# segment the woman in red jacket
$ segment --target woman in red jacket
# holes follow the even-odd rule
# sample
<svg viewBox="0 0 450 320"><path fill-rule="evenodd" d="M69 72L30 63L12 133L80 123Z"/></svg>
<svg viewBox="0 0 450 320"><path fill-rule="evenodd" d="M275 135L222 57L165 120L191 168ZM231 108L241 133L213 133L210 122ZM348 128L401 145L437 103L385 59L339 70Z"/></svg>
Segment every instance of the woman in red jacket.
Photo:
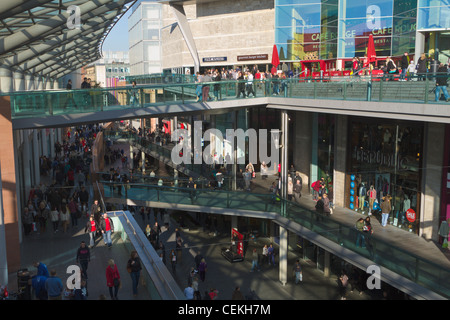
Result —
<svg viewBox="0 0 450 320"><path fill-rule="evenodd" d="M321 188L324 183L324 178L320 178L322 179L316 181L311 184L311 186L313 190L313 200L316 201L318 200L319 196L319 192Z"/></svg>
<svg viewBox="0 0 450 320"><path fill-rule="evenodd" d="M108 260L108 266L106 269L106 276L107 284L112 301L113 300L118 300L118 297L117 297L120 284L120 277L117 266L116 265L113 259ZM114 295L113 292L113 287L114 289Z"/></svg>

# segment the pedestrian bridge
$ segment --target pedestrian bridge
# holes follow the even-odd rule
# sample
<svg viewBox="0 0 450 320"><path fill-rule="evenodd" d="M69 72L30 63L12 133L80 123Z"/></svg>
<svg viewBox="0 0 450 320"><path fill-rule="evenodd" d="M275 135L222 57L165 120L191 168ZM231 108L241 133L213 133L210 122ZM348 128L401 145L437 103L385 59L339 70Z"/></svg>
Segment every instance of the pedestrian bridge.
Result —
<svg viewBox="0 0 450 320"><path fill-rule="evenodd" d="M40 128L150 117L197 114L205 112L224 113L234 109L253 107L262 107L292 110L373 117L396 118L411 120L450 123L450 109L445 107L448 103L443 100L434 102L435 80L430 78L425 81L373 81L369 78L360 77L334 80L325 78L312 80L286 79L253 81L253 87L257 98L236 98L239 81L226 81L202 83L211 87L210 96L214 98L214 91L217 90L218 101L198 101L195 92L197 84L193 83L146 84L135 87L98 88L92 89L27 91L4 93L0 96L0 104L11 109L11 117L14 129Z"/></svg>
<svg viewBox="0 0 450 320"><path fill-rule="evenodd" d="M447 280L450 275L448 259L440 261L414 254L392 242L381 234L371 237L372 247L368 249L356 247L355 241L357 232L354 228L355 215L350 214L351 210L340 208L336 209L334 215L329 217L316 213L307 200L299 204L283 199L275 202L270 194L260 194L238 191L225 191L208 189L193 189L181 187L161 186L154 184L113 184L108 181L101 181L105 202L125 205L154 207L195 212L202 212L235 216L241 216L272 220L280 226L297 234L358 267L364 270L369 266L375 264L381 267L381 280L390 284L418 299L448 299L450 295L450 286ZM414 235L414 239L406 232L398 230L398 236L406 236L416 242L418 246L426 246L425 240ZM421 249L437 252L427 248ZM338 215L339 219L333 217Z"/></svg>

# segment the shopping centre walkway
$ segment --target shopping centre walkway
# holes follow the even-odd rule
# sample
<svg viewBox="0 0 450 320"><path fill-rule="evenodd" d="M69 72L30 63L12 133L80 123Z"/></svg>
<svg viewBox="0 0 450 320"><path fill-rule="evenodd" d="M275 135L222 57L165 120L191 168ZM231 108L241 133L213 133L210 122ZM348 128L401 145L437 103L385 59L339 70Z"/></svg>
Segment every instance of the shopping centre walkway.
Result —
<svg viewBox="0 0 450 320"><path fill-rule="evenodd" d="M383 118L398 118L410 120L450 123L450 108L441 107L449 104L444 100L434 102L432 91L435 85L434 77L428 81L372 81L366 77L353 78L339 77L314 80L308 79L281 79L283 91L272 95L273 82L279 82L279 80L266 80L262 82L255 81L256 98L242 99L236 97L237 81L220 81L219 101L198 102L195 93L196 84L192 83L140 85L136 87L138 99L134 103L130 102L132 87L123 87L92 89L32 91L13 92L0 95L10 97L3 102L10 106L13 129L53 127L151 117L209 112L228 112L233 109L252 107L261 107L321 112L330 112L337 114ZM210 82L211 86L218 83Z"/></svg>
<svg viewBox="0 0 450 320"><path fill-rule="evenodd" d="M260 272L250 272L251 264L249 251L255 247L260 252L263 245L270 242L268 238L258 238L256 242L250 241L245 262L231 264L221 254L221 249L230 245L230 231L221 229L218 235L187 223L186 228L180 228L183 241L182 260L177 266L174 278L183 291L189 272L194 263L194 256L199 251L208 261L208 272L205 283L200 283L201 294L212 288L219 290L219 299L230 299L235 286L240 286L243 294L248 295L252 289L260 299L269 300L308 299L320 300L339 299L336 280L337 274L332 274L331 278L325 278L314 262L302 261L304 272L304 283L295 285L291 276L284 287L279 281L278 267L263 266ZM49 225L45 234L34 234L24 238L22 245L22 267L35 271L32 263L38 260L57 270L57 274L63 279L67 279L66 269L68 265L75 263L76 250L82 240L88 241L88 235L84 233L84 226L87 219L83 218L75 228L69 228L68 234L63 234L61 230L54 234ZM125 269L129 251L121 244L121 239L115 235L113 248L106 248L100 238L92 252L92 258L88 269L89 279L89 299L99 299L101 294L109 296L105 281L105 272L107 261L111 258L115 260L123 280L123 286L119 293L119 298L123 300L148 300L150 295L144 290L140 290L137 298L131 295L131 281ZM390 239L396 239L396 243L408 243L408 249L415 248L415 254L424 255L429 254L428 258L448 266L448 253L440 250L436 244L394 227L382 228L374 222L375 236ZM175 230L179 216L189 214L195 219L195 214L171 210L171 223L169 231L162 227L161 240L165 243L166 253L175 248ZM345 209L336 209L332 218L352 224L361 215ZM359 292L348 293L347 299L382 299L382 292L377 290L359 295ZM143 230L147 224L154 225L153 214L148 222L138 214L134 217ZM263 190L274 177L264 182L258 177L254 181L255 190ZM313 207L313 203L309 195L305 194L302 198L302 205ZM289 270L298 257L294 250L289 253ZM339 270L342 266L340 260L332 262L334 270ZM10 276L10 288L14 291L14 275ZM382 289L390 288L389 293L396 293L388 285ZM161 216L157 219L162 226ZM169 261L166 266L171 270ZM399 298L396 294L390 298ZM113 164L116 169L119 164Z"/></svg>
<svg viewBox="0 0 450 320"><path fill-rule="evenodd" d="M412 278L419 282L436 281L429 279L439 274L450 267L450 252L441 248L439 244L424 239L414 234L393 226L382 228L378 216L372 216L372 222L374 229L373 241L376 246L376 262L395 272L399 272L408 278ZM147 191L146 187L135 186L128 190L128 203L137 203L141 205L142 201L149 203L155 207L176 207L190 211L214 212L208 205L223 207L226 200L222 201L219 200L223 193L209 190L202 190L200 196L204 201L198 201L202 206L190 208L190 201L186 194L170 192L165 197L160 189L159 198L155 199L156 194L154 186ZM254 194L268 194L268 189L272 182L277 180L275 176L269 176L268 180L263 180L258 176L253 181L252 193L233 193L231 198L234 203L233 207L227 206L230 212L222 214L229 214L239 209L246 209L254 207L256 211L261 210L260 206L265 200ZM318 228L324 237L329 234L339 233L337 229L346 228L351 231L357 219L364 216L349 209L343 208L336 208L333 215L326 221L316 222L314 228L319 225L323 225L322 229ZM314 202L309 194L304 194L299 205L315 215ZM344 246L363 256L368 256L368 249L354 248L353 232L349 234L351 243L346 242ZM124 203L117 194L111 195L107 186L105 192L113 203ZM120 145L120 149L129 150L127 143ZM243 196L241 203L237 200ZM405 272L402 265L409 270ZM247 215L252 216L249 210Z"/></svg>

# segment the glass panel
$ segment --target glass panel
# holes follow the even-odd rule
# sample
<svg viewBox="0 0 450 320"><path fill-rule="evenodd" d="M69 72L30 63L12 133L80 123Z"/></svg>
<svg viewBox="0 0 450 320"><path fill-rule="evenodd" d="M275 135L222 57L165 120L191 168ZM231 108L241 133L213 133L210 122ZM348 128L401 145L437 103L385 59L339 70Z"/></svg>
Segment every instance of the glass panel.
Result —
<svg viewBox="0 0 450 320"><path fill-rule="evenodd" d="M376 23L376 20L381 17L387 17L393 15L393 0L364 0L360 1L346 1L345 16L346 19L353 18L367 18L368 23Z"/></svg>
<svg viewBox="0 0 450 320"><path fill-rule="evenodd" d="M418 23L418 30L431 29L442 29L446 28L446 29L450 28L450 5L442 6L420 7L418 11L418 15L417 19ZM441 1L429 1L436 5Z"/></svg>

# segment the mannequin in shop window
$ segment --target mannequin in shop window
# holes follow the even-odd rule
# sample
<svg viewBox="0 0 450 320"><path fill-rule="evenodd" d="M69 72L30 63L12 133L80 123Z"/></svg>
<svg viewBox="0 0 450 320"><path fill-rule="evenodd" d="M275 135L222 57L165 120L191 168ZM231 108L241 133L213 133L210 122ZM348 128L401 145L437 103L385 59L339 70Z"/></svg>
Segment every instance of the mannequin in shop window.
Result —
<svg viewBox="0 0 450 320"><path fill-rule="evenodd" d="M409 199L408 195L405 194L403 203L403 207L402 222L403 223L405 222L406 212L411 206L411 200Z"/></svg>
<svg viewBox="0 0 450 320"><path fill-rule="evenodd" d="M394 225L397 226L399 217L403 211L402 208L405 195L403 190L401 186L399 186L397 191L395 193L394 204L395 216Z"/></svg>
<svg viewBox="0 0 450 320"><path fill-rule="evenodd" d="M373 185L371 185L369 191L368 190L367 195L369 198L369 213L367 214L371 215L372 213L373 205L377 196L377 193Z"/></svg>
<svg viewBox="0 0 450 320"><path fill-rule="evenodd" d="M391 147L390 149L391 144L390 143L392 135L389 129L386 129L383 135L383 150L384 152L391 151Z"/></svg>
<svg viewBox="0 0 450 320"><path fill-rule="evenodd" d="M442 221L439 230L439 234L442 238L443 236L442 248L444 248L448 249L448 240L450 229L449 225L450 221L450 219L448 219Z"/></svg>
<svg viewBox="0 0 450 320"><path fill-rule="evenodd" d="M359 189L359 193L358 195L359 197L358 201L359 205L359 209L363 212L361 213L364 214L364 208L365 198L367 193L367 189L365 185L365 182L362 182L360 187Z"/></svg>

